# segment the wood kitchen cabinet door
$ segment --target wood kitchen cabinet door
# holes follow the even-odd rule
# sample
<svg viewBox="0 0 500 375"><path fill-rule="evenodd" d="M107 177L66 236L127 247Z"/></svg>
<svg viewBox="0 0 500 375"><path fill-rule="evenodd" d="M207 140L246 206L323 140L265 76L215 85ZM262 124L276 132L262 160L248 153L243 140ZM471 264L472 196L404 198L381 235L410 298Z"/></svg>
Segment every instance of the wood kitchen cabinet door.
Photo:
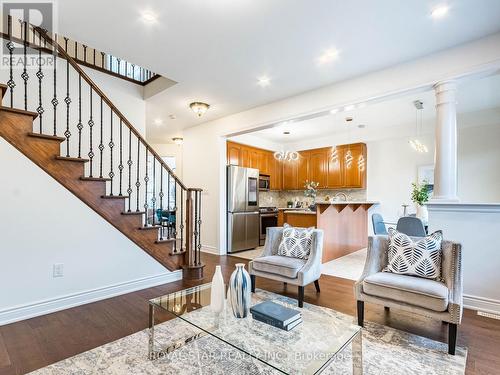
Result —
<svg viewBox="0 0 500 375"><path fill-rule="evenodd" d="M350 151L352 156L352 161L349 166L349 164L345 162L345 157L344 155L344 187L349 188L366 188L366 144L353 144L346 147L345 151L345 155Z"/></svg>
<svg viewBox="0 0 500 375"><path fill-rule="evenodd" d="M249 149L244 146L242 146L240 153L240 162L242 167L249 168L250 166L250 156Z"/></svg>
<svg viewBox="0 0 500 375"><path fill-rule="evenodd" d="M309 151L301 151L300 153L299 151L298 167L297 176L298 182L297 189L303 189L306 182L306 181L310 180L309 166L310 162L310 155Z"/></svg>
<svg viewBox="0 0 500 375"><path fill-rule="evenodd" d="M282 180L282 165L280 161L275 159L273 153L269 152L267 155L267 160L270 179L270 190L281 190L283 185Z"/></svg>
<svg viewBox="0 0 500 375"><path fill-rule="evenodd" d="M249 152L249 167L252 168L259 169L259 151L252 149L250 149Z"/></svg>
<svg viewBox="0 0 500 375"><path fill-rule="evenodd" d="M227 142L227 164L230 165L240 166L241 164L241 146L237 144L231 142Z"/></svg>
<svg viewBox="0 0 500 375"><path fill-rule="evenodd" d="M258 165L259 173L262 174L266 175L270 175L269 169L268 156L268 152L261 150L259 150L258 161Z"/></svg>
<svg viewBox="0 0 500 375"><path fill-rule="evenodd" d="M327 149L317 149L313 150L310 150L309 157L309 181L319 182L318 188L323 189L327 187L327 174L328 170L327 157Z"/></svg>
<svg viewBox="0 0 500 375"><path fill-rule="evenodd" d="M283 161L283 190L298 190L298 161Z"/></svg>
<svg viewBox="0 0 500 375"><path fill-rule="evenodd" d="M341 145L337 147L333 147L327 151L327 187L332 189L343 188L344 186L344 149Z"/></svg>

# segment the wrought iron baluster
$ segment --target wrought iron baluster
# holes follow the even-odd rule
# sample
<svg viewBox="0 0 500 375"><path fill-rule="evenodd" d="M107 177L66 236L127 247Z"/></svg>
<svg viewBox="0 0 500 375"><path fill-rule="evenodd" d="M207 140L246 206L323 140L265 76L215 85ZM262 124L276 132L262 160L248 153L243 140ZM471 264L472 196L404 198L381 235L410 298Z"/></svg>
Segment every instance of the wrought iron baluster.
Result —
<svg viewBox="0 0 500 375"><path fill-rule="evenodd" d="M164 198L163 189L163 170L164 168L160 162L160 189L159 193L160 207L160 225L162 225L162 227L160 231L160 240L163 240L163 196ZM170 213L171 212L167 211L167 235L169 239L170 225Z"/></svg>
<svg viewBox="0 0 500 375"><path fill-rule="evenodd" d="M96 51L94 47L93 52L93 65L96 66Z"/></svg>
<svg viewBox="0 0 500 375"><path fill-rule="evenodd" d="M39 47L38 62L38 70L36 74L37 77L39 82L38 88L39 106L37 107L37 111L39 119L39 133L42 134L43 132L43 117L44 109L42 105L42 80L44 76L43 72L42 71L42 67L41 60L42 62L41 53L41 47ZM38 35L39 33L39 38L41 41L41 33L39 30Z"/></svg>
<svg viewBox="0 0 500 375"><path fill-rule="evenodd" d="M77 127L78 131L78 158L81 158L81 151L82 131L83 127L82 120L82 110L81 89L81 82L82 78L80 73L79 75L78 90L78 107L79 115Z"/></svg>
<svg viewBox="0 0 500 375"><path fill-rule="evenodd" d="M120 74L121 66L120 67L121 63L121 59L119 58L116 59L117 63L117 73Z"/></svg>
<svg viewBox="0 0 500 375"><path fill-rule="evenodd" d="M75 40L74 45L74 58L77 59L78 59L78 50L77 43Z"/></svg>
<svg viewBox="0 0 500 375"><path fill-rule="evenodd" d="M123 126L122 122L122 118L120 118L119 129L119 135L120 139L119 144L119 152L120 154L119 159L119 163L118 167L119 171L119 196L122 196L122 189L123 171L124 167L123 162L123 156L122 135L122 130Z"/></svg>
<svg viewBox="0 0 500 375"><path fill-rule="evenodd" d="M83 61L86 62L87 62L87 47L89 46L85 45L81 45L83 46L84 57Z"/></svg>
<svg viewBox="0 0 500 375"><path fill-rule="evenodd" d="M113 137L113 110L114 109L110 108L110 141L108 145L110 149L110 171L108 175L111 180L110 187L110 195L113 196L113 179L115 175L113 169L113 150L114 146Z"/></svg>
<svg viewBox="0 0 500 375"><path fill-rule="evenodd" d="M148 183L149 179L148 172L149 167L148 162L148 149L146 145L145 146L145 152L146 156L145 163L145 175L144 179L145 185L145 197L144 201L145 221L145 226L148 226Z"/></svg>
<svg viewBox="0 0 500 375"><path fill-rule="evenodd" d="M13 30L12 21L12 16L8 15L8 30L9 40L7 44L8 45L6 45L9 51L9 79L7 83L8 88L9 86L10 92L10 107L13 108L13 99L14 99L13 95L14 89L16 85L13 78L13 51L15 47L13 42L12 41L12 28Z"/></svg>
<svg viewBox="0 0 500 375"><path fill-rule="evenodd" d="M136 179L136 184L135 182L136 190L136 212L139 212L139 208L140 184L141 186L140 179L140 140L141 139L137 138L137 160Z"/></svg>
<svg viewBox="0 0 500 375"><path fill-rule="evenodd" d="M101 66L104 70L105 66L105 53L103 52L101 52L101 65L103 66Z"/></svg>
<svg viewBox="0 0 500 375"><path fill-rule="evenodd" d="M201 240L201 227L202 221L201 217L202 213L202 191L199 191L198 218L198 223L197 221L198 227L197 232L198 238L197 245L197 249L198 265L201 265L201 246L202 248Z"/></svg>
<svg viewBox="0 0 500 375"><path fill-rule="evenodd" d="M198 264L197 263L197 251L196 251L198 247L198 240L197 229L198 229L197 225L198 217L197 219L198 211L198 198L197 191L194 191L194 200L193 205L194 205L193 226L193 248L189 250L194 253L194 265Z"/></svg>
<svg viewBox="0 0 500 375"><path fill-rule="evenodd" d="M156 159L153 154L152 157L152 161L153 165L152 170L152 200L151 198L153 213L153 218L152 223L153 227L155 225L156 211L156 172L155 165Z"/></svg>
<svg viewBox="0 0 500 375"><path fill-rule="evenodd" d="M125 61L125 75L127 78L128 74L128 63L129 62Z"/></svg>
<svg viewBox="0 0 500 375"><path fill-rule="evenodd" d="M66 140L66 156L70 158L70 141L71 133L69 129L70 119L70 106L71 102L70 93L70 79L69 81L70 73L70 65L68 59L66 62L66 96L64 100L66 104L66 129L64 133ZM64 38L65 40L66 50L67 48L68 38Z"/></svg>
<svg viewBox="0 0 500 375"><path fill-rule="evenodd" d="M129 199L128 200L128 212L131 212L131 195L133 191L131 187L131 176L132 170L131 170L133 163L132 159L131 158L132 138L132 132L130 127L129 129L129 142L128 149L129 151L127 165L128 163L128 187L127 191Z"/></svg>
<svg viewBox="0 0 500 375"><path fill-rule="evenodd" d="M65 42L65 52L68 52L68 40L70 40L66 37L63 37Z"/></svg>
<svg viewBox="0 0 500 375"><path fill-rule="evenodd" d="M177 233L178 215L177 198L176 200L177 194L177 188L180 187L175 180L173 181L174 185L173 195L174 205L173 210L175 217L175 224L173 227L174 248L174 252L177 252ZM170 179L171 177L169 173L169 175L169 182L170 184ZM182 247L182 242L181 244L181 249Z"/></svg>
<svg viewBox="0 0 500 375"><path fill-rule="evenodd" d="M105 148L104 144L103 143L103 99L101 96L100 101L100 142L98 148L100 152L100 156L99 177L103 179L103 152Z"/></svg>
<svg viewBox="0 0 500 375"><path fill-rule="evenodd" d="M181 251L185 248L184 239L184 190L181 186L180 189L181 193L180 200L180 223L179 227L180 233L180 237Z"/></svg>
<svg viewBox="0 0 500 375"><path fill-rule="evenodd" d="M54 58L53 79L53 84L54 94L52 99L51 102L53 106L53 135L56 136L57 134L57 107L58 103L57 94L57 47L57 34L55 35L54 52Z"/></svg>
<svg viewBox="0 0 500 375"><path fill-rule="evenodd" d="M24 25L24 45L23 50L24 54L23 67L23 72L20 77L24 80L24 109L27 110L27 105L28 85L29 75L28 75L26 66L27 64L27 46L29 42L28 37L28 25L26 21L25 21L21 24Z"/></svg>
<svg viewBox="0 0 500 375"><path fill-rule="evenodd" d="M93 151L93 129L94 125L93 116L93 90L92 86L89 85L90 95L90 117L88 122L89 128L89 142L90 144L88 156L89 158L89 177L93 177L93 159L95 155Z"/></svg>

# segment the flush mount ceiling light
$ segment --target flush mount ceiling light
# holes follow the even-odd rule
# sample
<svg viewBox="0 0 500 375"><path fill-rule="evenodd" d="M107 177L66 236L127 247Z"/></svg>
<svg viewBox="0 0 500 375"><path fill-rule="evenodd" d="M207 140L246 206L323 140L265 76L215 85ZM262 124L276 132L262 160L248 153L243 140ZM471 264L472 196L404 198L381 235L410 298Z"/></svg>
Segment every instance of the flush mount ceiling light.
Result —
<svg viewBox="0 0 500 375"><path fill-rule="evenodd" d="M271 81L269 77L267 76L262 76L257 79L257 84L261 87L266 87L270 85L270 81Z"/></svg>
<svg viewBox="0 0 500 375"><path fill-rule="evenodd" d="M436 7L431 11L431 17L435 19L440 19L444 17L448 14L449 10L449 6L447 5L440 5Z"/></svg>
<svg viewBox="0 0 500 375"><path fill-rule="evenodd" d="M158 19L157 18L156 14L148 10L141 13L141 20L145 23L152 24L156 23Z"/></svg>
<svg viewBox="0 0 500 375"><path fill-rule="evenodd" d="M175 144L180 146L181 145L183 144L183 138L181 137L173 137L172 140Z"/></svg>
<svg viewBox="0 0 500 375"><path fill-rule="evenodd" d="M161 126L163 124L163 120L161 118L157 118L154 120L154 124L157 126Z"/></svg>
<svg viewBox="0 0 500 375"><path fill-rule="evenodd" d="M317 60L320 65L323 65L331 62L337 59L339 55L339 51L334 48L330 48L332 49L325 50L321 56Z"/></svg>
<svg viewBox="0 0 500 375"><path fill-rule="evenodd" d="M206 103L200 102L191 102L189 106L194 113L199 117L201 117L210 107L210 105Z"/></svg>

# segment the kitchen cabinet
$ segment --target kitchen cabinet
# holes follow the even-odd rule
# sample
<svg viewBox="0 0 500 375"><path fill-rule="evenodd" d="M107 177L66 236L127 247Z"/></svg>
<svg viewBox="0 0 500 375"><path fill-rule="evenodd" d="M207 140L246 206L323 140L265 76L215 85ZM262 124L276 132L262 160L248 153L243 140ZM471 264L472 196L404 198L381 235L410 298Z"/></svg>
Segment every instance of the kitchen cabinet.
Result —
<svg viewBox="0 0 500 375"><path fill-rule="evenodd" d="M349 188L366 188L366 145L361 143L349 145L345 148L345 156L350 152L352 157L352 161L348 164L344 159L344 187Z"/></svg>
<svg viewBox="0 0 500 375"><path fill-rule="evenodd" d="M260 174L270 175L270 190L302 190L306 180L319 182L318 189L355 189L366 188L366 169L367 157L366 144L360 143L300 151L298 161L279 161L274 158L274 152L228 141L227 146L227 164L259 169ZM348 150L352 157L351 163L346 163L345 158Z"/></svg>
<svg viewBox="0 0 500 375"><path fill-rule="evenodd" d="M319 183L318 188L321 189L327 188L327 178L328 166L327 159L328 149L322 148L323 149L309 150L309 167L308 171L309 173L308 180L313 181Z"/></svg>
<svg viewBox="0 0 500 375"><path fill-rule="evenodd" d="M330 149L327 154L327 188L334 189L344 188L344 147L338 146Z"/></svg>

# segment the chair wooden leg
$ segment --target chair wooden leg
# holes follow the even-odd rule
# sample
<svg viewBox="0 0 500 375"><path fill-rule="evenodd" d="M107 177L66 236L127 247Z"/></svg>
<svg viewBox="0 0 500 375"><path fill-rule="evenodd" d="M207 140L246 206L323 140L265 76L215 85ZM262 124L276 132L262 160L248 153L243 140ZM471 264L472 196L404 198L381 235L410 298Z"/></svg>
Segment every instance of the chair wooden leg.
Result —
<svg viewBox="0 0 500 375"><path fill-rule="evenodd" d="M303 307L304 295L304 286L298 286L298 307L302 308Z"/></svg>
<svg viewBox="0 0 500 375"><path fill-rule="evenodd" d="M449 323L448 332L448 353L451 355L455 355L456 348L457 334L457 324Z"/></svg>
<svg viewBox="0 0 500 375"><path fill-rule="evenodd" d="M320 289L319 280L315 280L314 283L316 290L317 293L320 293Z"/></svg>
<svg viewBox="0 0 500 375"><path fill-rule="evenodd" d="M255 289L256 277L255 275L250 275L251 283L251 292L254 293L255 293Z"/></svg>
<svg viewBox="0 0 500 375"><path fill-rule="evenodd" d="M364 326L364 301L357 301L357 311L358 325L362 327Z"/></svg>

